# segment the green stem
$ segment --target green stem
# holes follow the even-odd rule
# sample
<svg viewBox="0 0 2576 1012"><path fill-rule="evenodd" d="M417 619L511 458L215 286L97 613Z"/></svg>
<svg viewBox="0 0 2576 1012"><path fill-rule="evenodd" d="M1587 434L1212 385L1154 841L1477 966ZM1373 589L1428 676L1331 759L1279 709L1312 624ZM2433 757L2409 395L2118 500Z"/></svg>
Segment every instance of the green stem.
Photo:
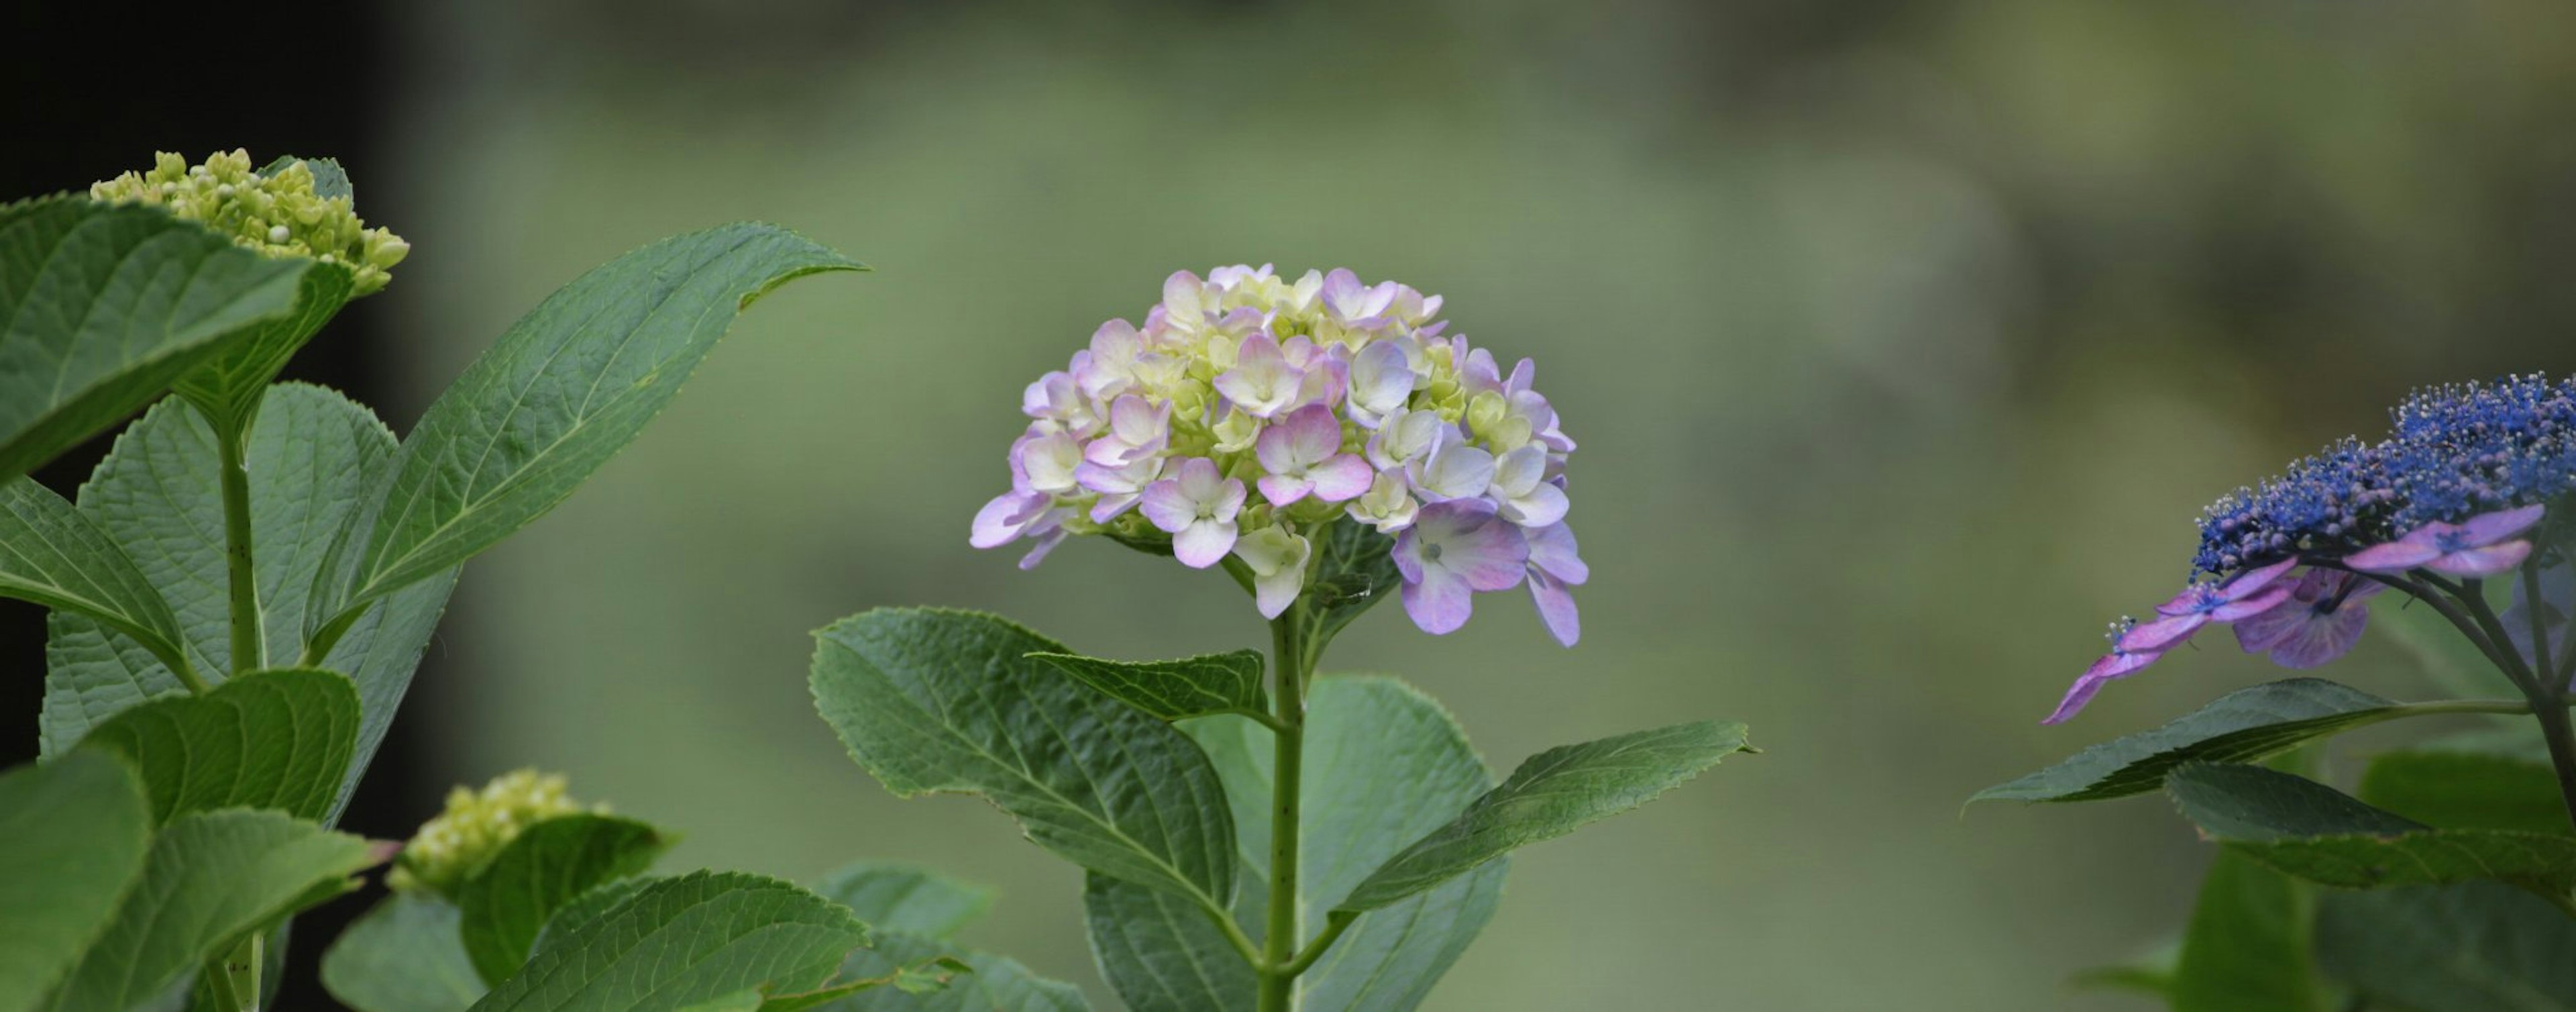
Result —
<svg viewBox="0 0 2576 1012"><path fill-rule="evenodd" d="M1311 644L1305 634L1303 609L1295 606L1273 621L1275 690L1274 769L1269 892L1262 964L1255 967L1259 977L1258 1012L1289 1012L1295 1007L1294 984L1301 967L1294 965L1298 954L1299 843L1304 713L1303 690L1315 660Z"/></svg>
<svg viewBox="0 0 2576 1012"><path fill-rule="evenodd" d="M219 453L219 477L225 532L225 552L229 590L230 650L230 675L242 674L265 666L264 624L253 557L249 483L245 454L250 429L246 421L230 425L217 420L216 431Z"/></svg>
<svg viewBox="0 0 2576 1012"><path fill-rule="evenodd" d="M2563 802L2572 824L2576 826L2576 721L2572 721L2568 712L2569 695L2562 686L2549 684L2545 673L2535 673L2518 651L2513 650L2502 623L2485 600L2479 580L2468 580L2454 594L2456 600L2486 632L2491 641L2503 648L2506 663L2499 667L2527 695L2547 747ZM2546 650L2545 636L2535 636L2535 649ZM2535 616L2543 605L2535 595L2531 601Z"/></svg>

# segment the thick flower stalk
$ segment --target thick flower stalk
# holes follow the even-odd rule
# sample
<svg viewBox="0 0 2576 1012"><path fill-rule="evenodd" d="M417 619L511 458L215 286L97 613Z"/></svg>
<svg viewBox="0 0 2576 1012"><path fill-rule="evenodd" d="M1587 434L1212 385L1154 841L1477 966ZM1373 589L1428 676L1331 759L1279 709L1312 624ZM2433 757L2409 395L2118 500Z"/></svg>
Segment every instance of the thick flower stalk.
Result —
<svg viewBox="0 0 2576 1012"><path fill-rule="evenodd" d="M1032 568L1069 535L1094 534L1171 555L1192 569L1225 565L1250 586L1264 618L1278 618L1298 599L1322 562L1318 538L1332 524L1361 524L1391 536L1406 611L1423 630L1447 634L1469 620L1475 594L1527 586L1550 633L1569 646L1579 638L1579 618L1569 590L1588 576L1568 527L1565 464L1573 448L1548 400L1532 388L1533 363L1524 358L1506 374L1492 353L1446 331L1441 299L1391 281L1365 286L1347 269L1285 281L1265 265L1173 274L1142 325L1112 319L1066 365L1027 386L1021 407L1031 423L1008 451L1012 487L974 517L971 541L978 548L1033 541L1020 565Z"/></svg>
<svg viewBox="0 0 2576 1012"><path fill-rule="evenodd" d="M232 237L237 244L269 256L300 257L347 265L357 278L352 294L360 297L381 290L389 280L389 270L407 256L409 245L385 228L365 228L349 195L320 195L311 168L302 160L283 161L265 171L254 171L246 150L212 153L203 163L191 167L178 153L157 152L152 170L126 173L90 187L93 200L135 202L165 207L179 218L200 222Z"/></svg>
<svg viewBox="0 0 2576 1012"><path fill-rule="evenodd" d="M2146 620L2126 619L2112 627L2112 649L2077 679L2047 722L2062 722L2077 713L2104 685L2142 670L2208 626L2232 623L2240 647L2294 669L2316 668L2350 651L2368 626L2367 599L2396 588L2443 612L2511 678L2553 698L2565 696L2576 657L2564 648L2566 586L2576 582L2565 501L2576 488L2576 383L2531 376L2421 390L2394 411L2393 433L2375 444L2348 439L2291 465L2286 474L2219 499L2202 518L2193 581ZM2513 575L2514 606L2496 616L2476 591L2484 580Z"/></svg>
<svg viewBox="0 0 2576 1012"><path fill-rule="evenodd" d="M386 881L392 889L405 892L422 891L445 893L486 864L530 825L550 818L581 813L606 814L609 810L605 803L585 807L568 796L566 779L561 774L542 774L532 768L503 773L478 791L459 786L450 791L441 814L424 823L403 848Z"/></svg>

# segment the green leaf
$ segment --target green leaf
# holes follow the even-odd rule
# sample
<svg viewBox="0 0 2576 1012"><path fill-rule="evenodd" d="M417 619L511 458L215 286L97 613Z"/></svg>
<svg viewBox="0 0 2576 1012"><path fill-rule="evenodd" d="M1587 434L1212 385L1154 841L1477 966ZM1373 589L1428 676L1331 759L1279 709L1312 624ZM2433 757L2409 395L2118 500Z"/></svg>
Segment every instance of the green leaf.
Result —
<svg viewBox="0 0 2576 1012"><path fill-rule="evenodd" d="M1029 654L1066 652L1060 645L994 616L938 610L881 609L854 616L818 632L811 683L818 710L859 763L899 796L948 791L981 794L1018 820L1033 841L1084 867L1181 894L1206 909L1223 910L1234 886L1234 839L1223 790L1205 755L1182 733L1048 669Z"/></svg>
<svg viewBox="0 0 2576 1012"><path fill-rule="evenodd" d="M2570 834L2572 827L2549 764L2500 755L2450 751L2400 751L2373 758L2357 790L2365 802L2425 824L2448 829L2487 829L2558 835Z"/></svg>
<svg viewBox="0 0 2576 1012"><path fill-rule="evenodd" d="M521 971L471 1007L478 1012L574 1012L683 1007L753 989L775 996L810 991L824 984L851 951L868 940L865 927L844 907L785 882L745 873L702 872L648 882L591 919L549 938Z"/></svg>
<svg viewBox="0 0 2576 1012"><path fill-rule="evenodd" d="M0 481L26 473L159 397L180 376L276 322L297 315L300 283L315 261L261 256L196 223L181 221L163 209L96 202L81 195L66 194L0 206Z"/></svg>
<svg viewBox="0 0 2576 1012"><path fill-rule="evenodd" d="M394 436L367 410L330 389L285 383L265 396L245 459L251 478L253 537L267 651L285 664L301 652L314 575L373 472L381 471L395 449ZM172 399L157 406L123 435L80 494L80 509L121 545L176 612L186 650L210 681L229 671L229 607L213 429L189 405ZM178 678L131 641L86 619L56 613L50 625L46 706L40 724L45 755L61 754L99 722L144 700L186 693ZM360 694L361 715L356 746L329 813L335 820L385 734L453 587L453 571L399 593L369 610L318 666L351 674Z"/></svg>
<svg viewBox="0 0 2576 1012"><path fill-rule="evenodd" d="M455 899L462 912L461 941L484 982L498 984L524 965L543 928L558 909L600 884L642 873L670 844L653 826L635 820L596 814L569 814L541 820L527 827L485 865L457 887Z"/></svg>
<svg viewBox="0 0 2576 1012"><path fill-rule="evenodd" d="M108 535L59 496L28 478L0 480L0 597L21 599L52 609L87 615L130 637L155 656L175 664L180 656L178 624L168 605L132 560Z"/></svg>
<svg viewBox="0 0 2576 1012"><path fill-rule="evenodd" d="M1179 1012L1183 1010L1250 1008L1258 985L1253 969L1210 921L1206 908L1175 895L1093 872L1085 874L1084 907L1086 928L1097 964L1130 1012ZM1228 915L1253 938L1261 922L1260 906L1238 897L1236 910ZM1252 887L1254 876L1246 874L1245 892L1267 893Z"/></svg>
<svg viewBox="0 0 2576 1012"><path fill-rule="evenodd" d="M64 1012L126 1008L159 996L197 968L253 932L267 930L288 915L345 893L358 885L349 876L382 860L368 842L272 811L235 809L184 815L170 822L153 842L141 878L119 906L112 923L57 990L49 1007Z"/></svg>
<svg viewBox="0 0 2576 1012"><path fill-rule="evenodd" d="M2303 742L2406 714L2401 704L2323 679L2297 678L2246 688L2221 697L2199 710L2160 727L2096 745L2041 771L1978 792L1969 801L2075 802L2121 797L2156 790L2170 769L2187 762L2253 762L2285 751Z"/></svg>
<svg viewBox="0 0 2576 1012"><path fill-rule="evenodd" d="M2228 847L2285 873L2320 884L2348 888L2453 883L2485 878L2509 882L2548 896L2566 898L2576 886L2576 837L2507 831L2434 829L2374 807L2312 780L2256 766L2195 763L2176 768L2167 778L2167 791L2185 817Z"/></svg>
<svg viewBox="0 0 2576 1012"><path fill-rule="evenodd" d="M0 1012L24 1012L37 1004L108 924L124 892L143 867L151 832L150 814L141 779L126 763L105 754L79 754L42 766L27 763L0 773Z"/></svg>
<svg viewBox="0 0 2576 1012"><path fill-rule="evenodd" d="M1392 678L1324 677L1311 685L1301 779L1300 882L1304 910L1301 946L1326 926L1316 912L1332 909L1382 861L1446 822L1492 786L1492 778L1451 716L1427 696ZM1299 981L1301 1007L1308 1012L1402 1009L1416 1005L1484 927L1499 901L1508 862L1498 860L1428 892L1361 916ZM1147 890L1095 875L1086 880L1086 921L1099 962L1121 996L1137 1011L1244 1007L1254 994L1253 974L1216 927L1198 910ZM1270 730L1242 717L1222 716L1183 724L1206 749L1225 781L1244 867L1233 914L1240 929L1257 938L1265 925L1274 747Z"/></svg>
<svg viewBox="0 0 2576 1012"><path fill-rule="evenodd" d="M677 1012L756 1012L763 1008L766 998L758 988L747 988L705 1001L693 1003L682 1008Z"/></svg>
<svg viewBox="0 0 2576 1012"><path fill-rule="evenodd" d="M971 951L960 958L970 971L950 981L944 990L925 995L889 989L861 992L818 1007L833 1012L1087 1012L1091 1007L1077 986L1041 977L1012 958ZM945 951L939 943L900 933L878 938L873 947L855 952L842 971L845 976L882 977L905 965L916 965Z"/></svg>
<svg viewBox="0 0 2576 1012"><path fill-rule="evenodd" d="M328 814L349 763L359 720L359 701L354 685L342 674L316 669L280 669L256 672L228 680L205 695L168 697L125 710L94 729L84 743L117 751L135 763L147 785L157 824L188 813L238 807L277 809L301 819L320 820Z"/></svg>
<svg viewBox="0 0 2576 1012"><path fill-rule="evenodd" d="M1169 661L1121 662L1061 653L1039 653L1031 655L1094 689L1161 720L1172 721L1221 713L1266 714L1270 706L1263 686L1265 661L1258 651L1246 650Z"/></svg>
<svg viewBox="0 0 2576 1012"><path fill-rule="evenodd" d="M1742 724L1703 721L1634 733L1544 751L1530 758L1501 785L1474 802L1457 818L1390 859L1339 904L1341 910L1364 911L1384 906L1466 872L1515 848L1568 834L1586 824L1638 807L1739 751L1750 751Z"/></svg>
<svg viewBox="0 0 2576 1012"><path fill-rule="evenodd" d="M325 952L320 967L321 982L334 998L358 1012L463 1012L487 992L460 940L461 912L453 905L435 897L400 893L388 896L348 928Z"/></svg>
<svg viewBox="0 0 2576 1012"><path fill-rule="evenodd" d="M2470 883L2446 887L2421 887L2327 894L2319 905L2316 957L2326 972L2368 998L2368 1008L2439 1012L2576 1012L2576 941L2576 920L2547 902L2511 888L2490 883Z"/></svg>
<svg viewBox="0 0 2576 1012"><path fill-rule="evenodd" d="M1328 642L1338 631L1380 602L1394 596L1401 581L1392 557L1393 538L1357 521L1342 516L1315 537L1316 574L1303 595L1317 614L1316 642Z"/></svg>
<svg viewBox="0 0 2576 1012"><path fill-rule="evenodd" d="M304 273L298 284L294 311L260 325L175 381L173 391L234 428L243 420L253 418L268 387L292 357L352 299L357 280L353 269L336 264L318 264Z"/></svg>
<svg viewBox="0 0 2576 1012"><path fill-rule="evenodd" d="M817 272L865 268L782 228L744 222L662 240L593 270L560 289L510 328L427 410L351 533L345 576L335 571L330 612L386 594L458 565L553 509L667 405L742 308L789 280Z"/></svg>
<svg viewBox="0 0 2576 1012"><path fill-rule="evenodd" d="M995 891L989 887L966 883L922 868L886 862L862 861L838 869L815 888L817 892L852 909L874 932L896 931L931 939L946 939L983 916L995 901Z"/></svg>
<svg viewBox="0 0 2576 1012"><path fill-rule="evenodd" d="M2222 851L2206 876L2166 992L2172 1012L2302 1012L2319 1009L2322 999L2309 947L2314 905L2312 887L2243 856Z"/></svg>

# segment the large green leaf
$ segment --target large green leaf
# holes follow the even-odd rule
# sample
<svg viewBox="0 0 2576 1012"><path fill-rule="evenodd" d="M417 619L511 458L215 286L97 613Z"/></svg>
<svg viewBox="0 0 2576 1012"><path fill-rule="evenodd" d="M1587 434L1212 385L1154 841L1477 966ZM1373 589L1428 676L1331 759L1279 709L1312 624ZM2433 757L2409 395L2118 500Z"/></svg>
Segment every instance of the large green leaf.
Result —
<svg viewBox="0 0 2576 1012"><path fill-rule="evenodd" d="M2316 956L2324 971L2364 995L2370 1009L2404 1009L2413 1012L2576 1012L2576 920L2544 900L2494 882L2327 894L2320 904L2316 928Z"/></svg>
<svg viewBox="0 0 2576 1012"><path fill-rule="evenodd" d="M267 930L286 916L357 887L351 875L382 859L368 842L272 811L236 809L185 815L170 822L154 840L141 877L119 906L114 920L53 995L49 1008L65 1012L120 1009L160 996L189 973L254 932Z"/></svg>
<svg viewBox="0 0 2576 1012"><path fill-rule="evenodd" d="M334 998L358 1012L463 1012L487 992L459 938L461 912L453 905L433 896L397 894L388 896L346 929L324 954L320 969L321 982Z"/></svg>
<svg viewBox="0 0 2576 1012"><path fill-rule="evenodd" d="M462 912L461 941L484 982L498 984L524 965L544 926L557 910L597 885L643 872L668 846L670 841L650 824L618 817L583 813L548 818L527 827L485 865L456 887L455 900Z"/></svg>
<svg viewBox="0 0 2576 1012"><path fill-rule="evenodd" d="M107 204L68 194L0 206L0 481L23 474L157 398L179 377L275 323L298 315L302 278L317 266L313 260L266 258L211 230L152 207Z"/></svg>
<svg viewBox="0 0 2576 1012"><path fill-rule="evenodd" d="M1020 821L1031 839L1079 865L1153 887L1173 890L1206 909L1223 910L1234 893L1234 838L1223 789L1205 755L1181 732L1066 678L1028 655L1065 652L1062 646L992 615L925 609L879 609L844 620L818 632L811 683L818 710L860 764L898 796L947 791L982 794Z"/></svg>
<svg viewBox="0 0 2576 1012"><path fill-rule="evenodd" d="M2322 679L2296 678L2251 687L2227 694L2192 713L2160 727L2093 746L2050 767L1977 793L1970 801L2070 802L2114 798L2156 790L2169 770L2188 761L2253 762L2288 750L2305 741L2407 714L2402 704Z"/></svg>
<svg viewBox="0 0 2576 1012"><path fill-rule="evenodd" d="M263 401L245 458L251 481L253 541L268 654L288 663L301 651L314 575L367 484L367 475L381 470L394 452L395 438L367 409L328 389L299 384L275 386ZM213 430L184 402L168 399L127 430L80 494L80 510L110 534L175 608L188 652L211 681L229 670L229 605ZM146 700L185 692L177 677L128 639L84 618L57 613L50 626L46 706L40 724L46 754L65 751L101 720ZM318 666L349 673L360 692L361 715L355 750L329 812L335 819L382 739L453 588L453 571L415 586L371 608Z"/></svg>
<svg viewBox="0 0 2576 1012"><path fill-rule="evenodd" d="M2476 752L2409 750L2374 757L2359 786L2358 796L2367 803L2425 824L2448 829L2489 829L2563 835L2571 833L2571 823L2549 763Z"/></svg>
<svg viewBox="0 0 2576 1012"><path fill-rule="evenodd" d="M2505 881L2563 900L2576 886L2576 837L2485 829L2437 829L2370 806L2313 780L2257 766L2195 763L2176 768L2167 778L2167 791L2183 814L2211 838L2282 872L2324 885L2353 888L2452 883L2482 879Z"/></svg>
<svg viewBox="0 0 2576 1012"><path fill-rule="evenodd" d="M995 891L989 887L967 883L917 866L889 862L861 861L838 869L815 887L818 893L848 907L875 932L896 931L932 939L946 939L982 917L995 901Z"/></svg>
<svg viewBox="0 0 2576 1012"><path fill-rule="evenodd" d="M359 701L354 685L343 674L315 669L280 669L256 672L228 680L205 695L163 698L125 710L92 730L85 743L117 751L136 763L147 785L157 824L187 813L237 807L276 809L303 819L320 820L328 814L348 766L359 720Z"/></svg>
<svg viewBox="0 0 2576 1012"><path fill-rule="evenodd" d="M2172 1012L2306 1012L2320 1008L2323 1002L2309 947L2314 905L2312 887L2241 855L2222 851L2203 881L2182 948L2164 988Z"/></svg>
<svg viewBox="0 0 2576 1012"><path fill-rule="evenodd" d="M815 1007L830 1012L1078 1012L1090 1008L1077 987L1039 977L1017 962L997 955L961 949L946 939L983 914L993 901L993 891L908 865L859 861L830 875L816 891L848 907L870 927L870 945L851 953L840 969L842 978L852 980L885 978L948 956L963 961L972 972L955 978L945 989L918 995L895 987L862 991Z"/></svg>
<svg viewBox="0 0 2576 1012"><path fill-rule="evenodd" d="M789 280L817 272L865 268L775 225L740 223L659 241L594 269L554 293L504 333L425 413L355 526L343 556L348 571L331 573L330 612L387 594L460 564L553 509L667 405L742 308Z"/></svg>
<svg viewBox="0 0 2576 1012"><path fill-rule="evenodd" d="M352 299L357 277L349 267L336 264L319 264L304 273L298 284L294 311L250 329L250 333L176 380L172 390L216 419L227 419L230 426L253 417L268 387L291 358Z"/></svg>
<svg viewBox="0 0 2576 1012"><path fill-rule="evenodd" d="M1395 855L1351 891L1337 909L1361 912L1382 907L1462 874L1517 847L1565 835L1587 824L1638 807L1739 751L1751 751L1740 723L1694 722L1546 750L1530 758L1499 786L1471 804L1459 817Z"/></svg>
<svg viewBox="0 0 2576 1012"><path fill-rule="evenodd" d="M107 754L83 753L42 766L27 763L0 773L0 1012L22 1012L36 1007L78 956L106 928L124 892L143 866L151 832L150 811L140 777L125 763Z"/></svg>
<svg viewBox="0 0 2576 1012"><path fill-rule="evenodd" d="M0 480L0 595L95 619L134 639L150 654L171 663L182 663L179 627L169 607L135 563L108 534L56 494L26 477Z"/></svg>
<svg viewBox="0 0 2576 1012"><path fill-rule="evenodd" d="M755 989L768 996L810 992L827 983L847 955L867 940L867 930L846 908L788 883L745 873L701 872L647 883L588 921L549 936L522 970L471 1007L478 1012L590 1012L681 1008Z"/></svg>
<svg viewBox="0 0 2576 1012"><path fill-rule="evenodd" d="M1325 928L1324 915L1385 859L1445 823L1491 787L1493 780L1454 721L1436 702L1394 679L1329 677L1314 681L1309 700L1302 768L1300 836L1301 946ZM1361 916L1299 981L1301 1007L1309 1012L1402 1009L1414 1007L1482 929L1498 904L1508 862L1496 861L1428 892ZM1255 983L1250 969L1205 914L1160 895L1096 875L1085 883L1086 920L1098 960L1126 1003L1140 1011L1241 1007L1250 1002ZM1244 867L1234 917L1243 932L1257 937L1265 925L1274 747L1268 728L1238 716L1193 720L1183 726L1204 746L1226 782Z"/></svg>
<svg viewBox="0 0 2576 1012"><path fill-rule="evenodd" d="M1223 713L1265 714L1269 707L1264 689L1264 658L1258 651L1246 650L1167 661L1121 662L1061 653L1042 653L1031 655L1094 689L1159 719L1170 721Z"/></svg>

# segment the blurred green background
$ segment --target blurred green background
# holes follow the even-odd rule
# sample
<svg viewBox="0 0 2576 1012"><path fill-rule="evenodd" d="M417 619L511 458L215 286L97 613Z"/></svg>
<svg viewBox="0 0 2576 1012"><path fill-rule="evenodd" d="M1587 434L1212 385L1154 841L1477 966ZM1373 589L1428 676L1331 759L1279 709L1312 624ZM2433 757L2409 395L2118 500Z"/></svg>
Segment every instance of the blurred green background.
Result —
<svg viewBox="0 0 2576 1012"><path fill-rule="evenodd" d="M1383 608L1342 640L1329 667L1401 673L1448 704L1498 771L1543 747L1699 715L1747 720L1767 754L1735 760L1652 807L1518 857L1503 912L1433 998L1433 1009L2134 1008L2065 990L2069 971L2129 956L2181 922L2206 851L2160 803L1959 812L1969 792L2273 674L2219 638L2111 691L2070 728L2037 726L2113 616L2152 606L2182 580L2200 505L2338 434L2379 431L2385 407L2417 383L2576 367L2568 251L2576 237L2576 20L2549 2L1537 2L752 4L698 0L480 1L402 13L384 164L357 166L372 209L417 246L385 301L413 387L386 414L404 420L521 311L584 268L663 234L750 216L789 224L878 268L798 283L755 309L655 428L556 514L472 567L415 707L455 781L532 763L569 771L578 792L688 832L671 861L811 877L856 856L921 860L1005 889L1000 915L971 936L1107 998L1081 940L1076 875L973 799L895 800L853 765L809 707L808 631L866 607L927 602L1001 611L1101 656L1148 658L1264 644L1260 623L1227 581L1095 542L1072 543L1035 574L965 545L968 517L1004 484L1019 390L1113 316L1140 320L1170 270L1239 262L1356 270L1446 295L1454 326L1506 357L1529 356L1576 439L1574 522L1593 567L1581 647L1554 648L1518 594L1488 597L1468 630L1434 639ZM2391 695L2424 693L2383 636L2343 663L2337 677Z"/></svg>

